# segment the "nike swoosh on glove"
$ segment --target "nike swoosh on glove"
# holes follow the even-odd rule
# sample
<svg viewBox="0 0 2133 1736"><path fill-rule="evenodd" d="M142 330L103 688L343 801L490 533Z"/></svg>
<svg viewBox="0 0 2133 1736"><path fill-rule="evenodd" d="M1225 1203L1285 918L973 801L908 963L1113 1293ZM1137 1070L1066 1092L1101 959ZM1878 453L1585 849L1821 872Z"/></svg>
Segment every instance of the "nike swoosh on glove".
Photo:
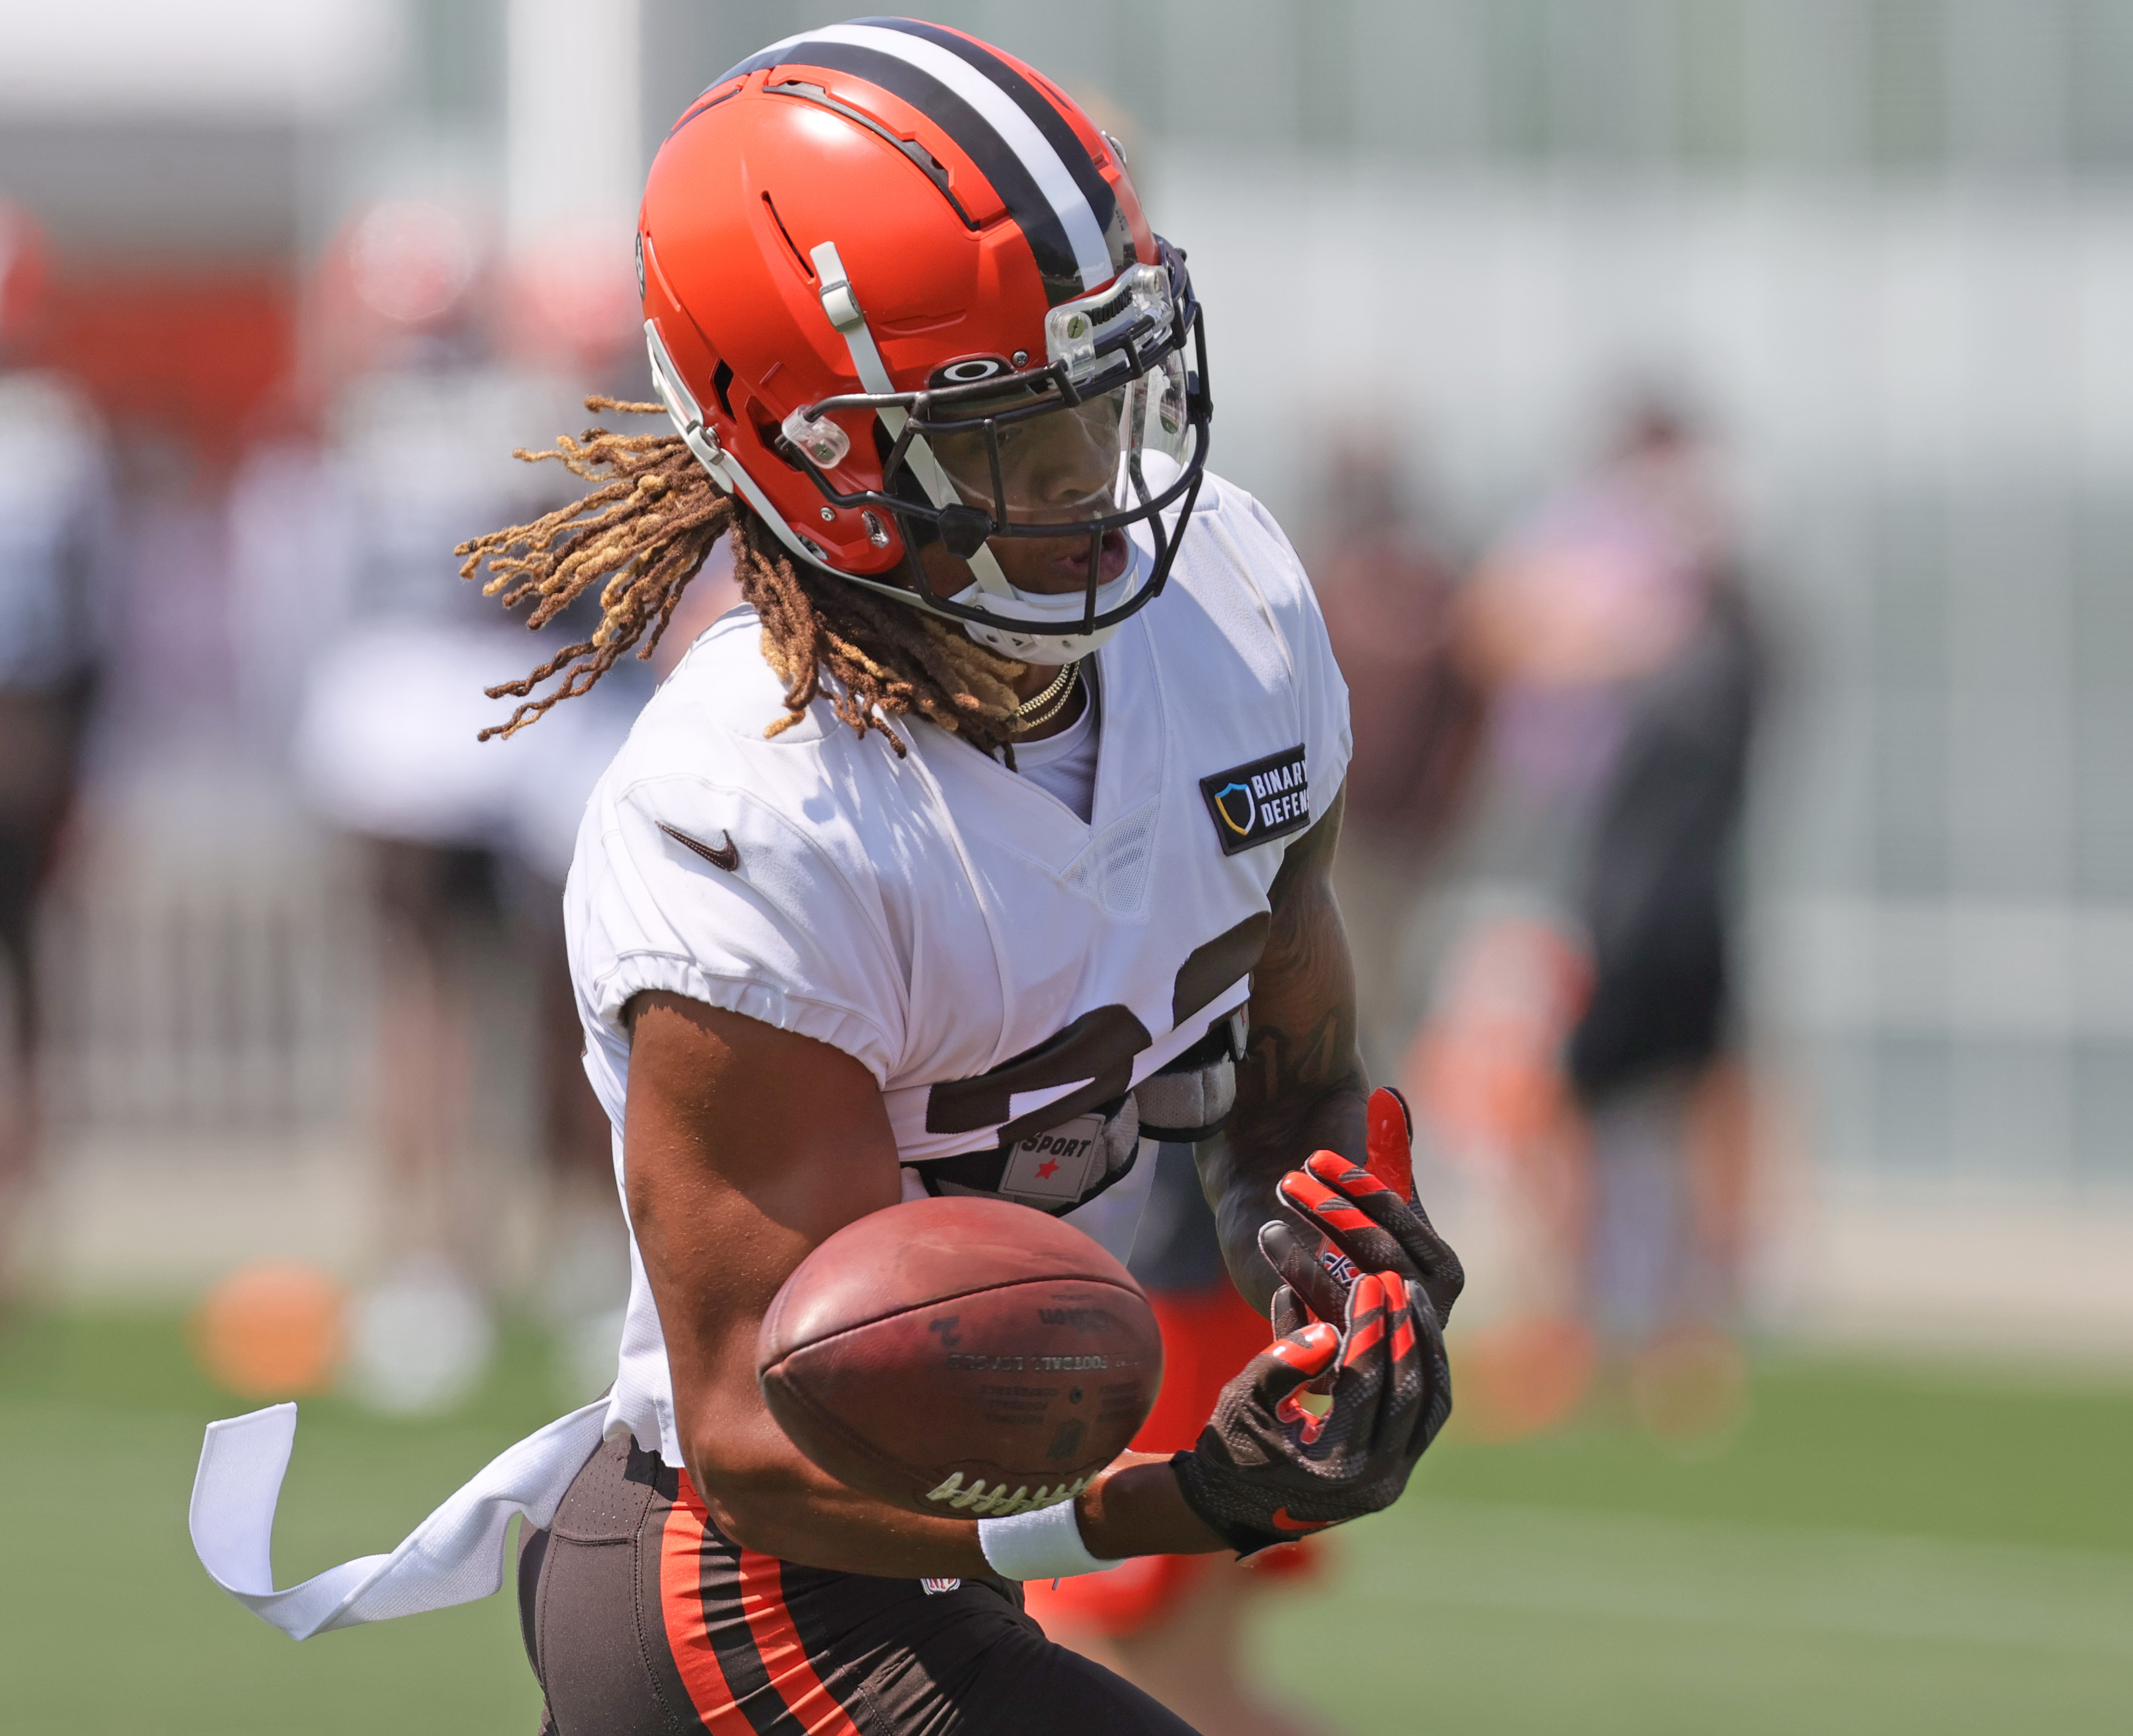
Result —
<svg viewBox="0 0 2133 1736"><path fill-rule="evenodd" d="M1367 1107L1367 1163L1360 1166L1331 1151L1318 1151L1277 1186L1282 1203L1319 1229L1325 1239L1323 1254L1314 1256L1287 1225L1270 1222L1259 1232L1261 1251L1288 1288L1274 1300L1274 1325L1278 1333L1289 1331L1305 1312L1330 1323L1343 1317L1346 1290L1358 1272L1396 1272L1428 1295L1441 1327L1464 1287L1464 1270L1455 1251L1438 1235L1415 1196L1411 1157L1412 1126L1404 1098L1394 1090L1374 1091Z"/></svg>
<svg viewBox="0 0 2133 1736"><path fill-rule="evenodd" d="M1451 1410L1451 1390L1441 1331L1428 1296L1394 1271L1360 1276L1347 1295L1345 1335L1322 1321L1307 1323L1260 1354L1225 1387L1195 1448L1173 1456L1172 1467L1187 1506L1240 1555L1382 1510L1396 1500ZM1296 1402L1299 1391L1330 1373L1331 1404L1323 1416L1315 1416Z"/></svg>

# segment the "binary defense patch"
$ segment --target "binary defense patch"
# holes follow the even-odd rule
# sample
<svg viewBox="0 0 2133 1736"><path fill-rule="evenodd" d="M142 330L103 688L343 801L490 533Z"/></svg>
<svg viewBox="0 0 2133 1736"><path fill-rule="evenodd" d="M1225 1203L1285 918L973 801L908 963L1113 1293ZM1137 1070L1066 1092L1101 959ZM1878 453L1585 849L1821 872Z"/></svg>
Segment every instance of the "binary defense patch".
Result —
<svg viewBox="0 0 2133 1736"><path fill-rule="evenodd" d="M1201 779L1201 786L1225 855L1234 855L1265 841L1305 828L1310 819L1305 746L1300 745Z"/></svg>

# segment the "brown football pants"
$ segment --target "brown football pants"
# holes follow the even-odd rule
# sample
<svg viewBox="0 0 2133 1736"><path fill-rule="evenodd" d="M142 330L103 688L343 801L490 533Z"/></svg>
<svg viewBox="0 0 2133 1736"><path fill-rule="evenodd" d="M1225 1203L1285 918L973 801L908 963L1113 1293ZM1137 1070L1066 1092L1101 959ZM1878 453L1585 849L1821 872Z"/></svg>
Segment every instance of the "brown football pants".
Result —
<svg viewBox="0 0 2133 1736"><path fill-rule="evenodd" d="M602 1444L571 1485L548 1531L527 1531L519 1555L519 1605L527 1649L546 1698L543 1736L649 1736L701 1732L728 1736L1192 1736L1192 1729L1137 1688L1050 1641L1023 1611L1018 1588L999 1579L970 1579L930 1593L920 1580L884 1579L805 1568L743 1549L720 1533L684 1474L626 1439Z"/></svg>

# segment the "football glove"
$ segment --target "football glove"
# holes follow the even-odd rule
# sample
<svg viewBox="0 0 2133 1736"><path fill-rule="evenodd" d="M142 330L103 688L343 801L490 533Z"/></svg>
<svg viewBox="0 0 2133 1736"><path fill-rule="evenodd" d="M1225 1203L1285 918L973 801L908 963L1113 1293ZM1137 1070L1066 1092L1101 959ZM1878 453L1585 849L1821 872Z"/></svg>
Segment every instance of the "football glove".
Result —
<svg viewBox="0 0 2133 1736"><path fill-rule="evenodd" d="M1277 1190L1283 1203L1321 1232L1324 1241L1314 1256L1288 1225L1269 1222L1259 1232L1261 1251L1286 1286L1275 1298L1273 1324L1278 1333L1293 1330L1300 1309L1328 1324L1343 1318L1346 1293L1360 1272L1395 1272L1427 1294L1441 1329L1464 1285L1463 1268L1457 1255L1437 1232L1415 1196L1411 1155L1412 1123L1400 1093L1382 1087L1373 1092L1367 1107L1366 1164L1360 1166L1332 1152L1321 1150L1282 1180Z"/></svg>
<svg viewBox="0 0 2133 1736"><path fill-rule="evenodd" d="M1381 1510L1398 1499L1416 1463L1450 1414L1450 1385L1440 1327L1428 1296L1394 1271L1359 1276L1346 1296L1345 1334L1322 1320L1306 1322L1257 1357L1224 1390L1196 1446L1172 1459L1183 1497L1192 1511L1241 1556ZM1321 1416L1297 1402L1302 1389L1330 1376L1331 1406Z"/></svg>

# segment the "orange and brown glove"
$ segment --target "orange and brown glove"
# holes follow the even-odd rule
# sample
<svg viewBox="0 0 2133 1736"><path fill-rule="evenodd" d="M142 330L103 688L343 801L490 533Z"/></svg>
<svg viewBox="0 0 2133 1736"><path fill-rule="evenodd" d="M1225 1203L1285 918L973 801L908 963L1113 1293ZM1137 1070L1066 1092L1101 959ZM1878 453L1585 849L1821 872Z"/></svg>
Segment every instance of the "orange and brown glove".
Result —
<svg viewBox="0 0 2133 1736"><path fill-rule="evenodd" d="M1275 1332L1289 1333L1307 1314L1331 1324L1343 1318L1346 1292L1360 1272L1395 1272L1428 1295L1441 1329L1464 1285L1464 1271L1457 1256L1437 1233L1415 1196L1411 1155L1412 1125L1404 1098L1394 1090L1382 1087L1372 1093L1367 1108L1366 1164L1360 1166L1331 1151L1320 1151L1283 1179L1276 1189L1284 1205L1320 1231L1324 1240L1315 1256L1287 1224L1269 1222L1259 1232L1260 1249L1286 1286L1274 1300Z"/></svg>
<svg viewBox="0 0 2133 1736"><path fill-rule="evenodd" d="M1171 1461L1184 1497L1195 1513L1242 1555L1381 1510L1395 1501L1450 1410L1450 1385L1441 1332L1429 1299L1397 1272L1357 1278L1346 1298L1344 1334L1322 1320L1302 1324L1255 1358L1224 1390L1196 1446ZM1331 1406L1321 1416L1297 1403L1301 1389L1330 1377Z"/></svg>

